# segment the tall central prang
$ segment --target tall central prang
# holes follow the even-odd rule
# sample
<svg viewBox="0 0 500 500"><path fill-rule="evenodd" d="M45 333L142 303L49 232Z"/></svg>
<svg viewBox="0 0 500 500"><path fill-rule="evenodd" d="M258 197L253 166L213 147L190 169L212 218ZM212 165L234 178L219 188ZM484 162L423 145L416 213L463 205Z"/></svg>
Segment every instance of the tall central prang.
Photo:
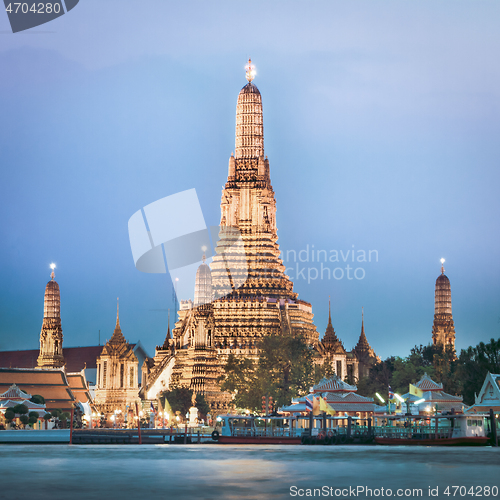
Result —
<svg viewBox="0 0 500 500"><path fill-rule="evenodd" d="M198 273L195 288L200 296L200 289L205 300L185 301L181 306L172 339L168 338L162 345L157 347L154 358L143 369L145 384L143 398L154 399L159 391L175 385L187 386L197 393L204 394L215 412L229 408L233 396L221 393L217 379L222 374L229 354L257 359L259 355L257 345L262 337L272 334L303 336L310 345L317 346L319 338L313 319L311 304L298 299L280 258L276 221L276 201L271 183L269 161L264 155L263 115L261 94L253 82L254 68L249 60L246 74L248 82L238 94L236 113L235 152L229 159L228 179L222 192L219 241L210 268L204 263Z"/></svg>

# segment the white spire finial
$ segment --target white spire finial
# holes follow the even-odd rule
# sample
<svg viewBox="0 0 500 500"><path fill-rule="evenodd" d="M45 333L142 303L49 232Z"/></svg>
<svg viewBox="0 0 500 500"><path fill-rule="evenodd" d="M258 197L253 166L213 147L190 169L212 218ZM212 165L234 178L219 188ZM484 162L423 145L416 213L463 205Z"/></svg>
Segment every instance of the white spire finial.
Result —
<svg viewBox="0 0 500 500"><path fill-rule="evenodd" d="M255 67L252 63L251 59L249 58L247 65L245 66L246 72L246 77L248 81L248 82L252 82L256 75Z"/></svg>
<svg viewBox="0 0 500 500"><path fill-rule="evenodd" d="M54 269L56 268L56 264L51 262L50 267L52 270L51 275L50 275L52 280L54 280L55 276Z"/></svg>
<svg viewBox="0 0 500 500"><path fill-rule="evenodd" d="M442 274L444 274L444 265L445 259L443 258L440 259L441 265L442 263L441 270Z"/></svg>

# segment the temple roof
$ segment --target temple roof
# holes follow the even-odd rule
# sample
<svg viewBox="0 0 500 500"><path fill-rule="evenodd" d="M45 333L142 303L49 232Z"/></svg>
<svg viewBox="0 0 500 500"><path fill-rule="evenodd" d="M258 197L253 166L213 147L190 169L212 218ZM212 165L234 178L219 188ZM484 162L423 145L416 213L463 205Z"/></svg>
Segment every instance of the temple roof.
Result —
<svg viewBox="0 0 500 500"><path fill-rule="evenodd" d="M63 370L59 369L14 369L0 368L0 391L6 391L15 383L22 391L28 394L41 395L45 400L47 408L53 409L58 408L64 411L70 410L73 403L76 399L72 392L65 374Z"/></svg>
<svg viewBox="0 0 500 500"><path fill-rule="evenodd" d="M9 399L13 400L18 399L27 400L31 399L32 395L24 392L14 383L9 389L2 394L0 394L0 399Z"/></svg>
<svg viewBox="0 0 500 500"><path fill-rule="evenodd" d="M364 325L364 314L362 310L362 320L361 331L359 339L357 344L354 349L359 359L360 358L367 355L377 360L377 356L375 352L368 342L365 334Z"/></svg>
<svg viewBox="0 0 500 500"><path fill-rule="evenodd" d="M63 354L66 362L65 369L68 372L78 372L85 368L90 369L97 369L96 360L103 350L103 345L96 345L94 346L72 347L63 347ZM37 360L39 353L39 349L33 349L29 350L9 351L0 351L0 367L7 368L35 368L37 365ZM134 349L137 344L128 344Z"/></svg>
<svg viewBox="0 0 500 500"><path fill-rule="evenodd" d="M337 375L333 375L330 379L323 378L318 384L313 386L313 393L328 392L343 392L347 391L352 392L357 390L357 387L354 385L350 385L340 379Z"/></svg>
<svg viewBox="0 0 500 500"><path fill-rule="evenodd" d="M325 347L330 349L337 348L336 350L340 350L345 353L345 350L341 342L337 337L332 324L331 317L331 304L329 299L329 315L328 324L325 333L321 342Z"/></svg>
<svg viewBox="0 0 500 500"><path fill-rule="evenodd" d="M415 384L416 387L423 391L442 391L443 389L443 384L439 384L432 380L427 373L426 371L420 380L420 381Z"/></svg>

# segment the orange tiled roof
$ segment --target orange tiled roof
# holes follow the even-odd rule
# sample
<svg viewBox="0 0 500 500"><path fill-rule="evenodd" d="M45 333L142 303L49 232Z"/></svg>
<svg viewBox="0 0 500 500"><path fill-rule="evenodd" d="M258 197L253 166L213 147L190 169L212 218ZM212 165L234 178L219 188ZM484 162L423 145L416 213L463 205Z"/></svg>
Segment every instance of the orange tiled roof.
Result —
<svg viewBox="0 0 500 500"><path fill-rule="evenodd" d="M45 400L47 409L52 409L59 408L66 411L70 410L73 403L76 399L72 392L66 377L62 370L44 370L28 369L0 368L0 391L4 392L14 383L24 392L34 395L41 395Z"/></svg>

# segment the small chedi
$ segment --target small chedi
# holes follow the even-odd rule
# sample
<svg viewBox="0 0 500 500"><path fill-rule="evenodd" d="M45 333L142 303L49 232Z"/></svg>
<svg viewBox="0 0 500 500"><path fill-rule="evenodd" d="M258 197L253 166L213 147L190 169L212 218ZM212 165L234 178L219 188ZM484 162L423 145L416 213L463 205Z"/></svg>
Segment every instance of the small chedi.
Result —
<svg viewBox="0 0 500 500"><path fill-rule="evenodd" d="M363 324L359 343L353 351L347 352L335 335L330 316L327 331L321 343L314 323L311 304L299 298L280 258L276 221L276 201L271 181L269 160L264 154L264 143L262 97L253 81L254 73L250 60L247 69L247 83L237 95L235 153L230 155L227 181L222 192L220 230L216 253L210 265L203 262L196 275L195 300L182 302L178 313L179 317L171 334L169 328L164 344L156 348L154 358L146 360L143 366L142 398L155 400L160 392L174 385L186 386L195 392L203 394L214 411L227 409L232 399L230 394L221 393L217 379L221 376L228 356L258 358L257 344L262 337L269 334L300 335L317 350L316 363L329 363L342 379L349 375L358 379L360 360L368 367L376 356L366 340Z"/></svg>

